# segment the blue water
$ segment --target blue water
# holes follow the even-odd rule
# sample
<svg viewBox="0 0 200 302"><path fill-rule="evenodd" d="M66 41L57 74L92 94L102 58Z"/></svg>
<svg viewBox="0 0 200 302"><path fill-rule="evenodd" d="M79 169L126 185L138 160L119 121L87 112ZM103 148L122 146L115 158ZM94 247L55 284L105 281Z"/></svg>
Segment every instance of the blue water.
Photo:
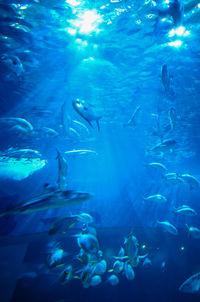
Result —
<svg viewBox="0 0 200 302"><path fill-rule="evenodd" d="M27 214L7 214L0 218L0 302L46 301L50 302L131 301L198 301L200 293L183 293L178 288L186 279L200 271L200 239L193 238L186 225L200 228L199 218L200 176L199 170L200 138L200 108L199 104L200 84L199 76L200 64L200 0L179 0L178 4L185 8L180 21L174 20L170 9L175 1L144 1L118 0L114 1L40 0L5 1L1 0L0 6L0 210L4 211L42 193L44 184L59 187L57 149L67 163L66 189L89 193L93 196L86 201L69 207L51 208ZM149 267L142 267L143 260L134 269L135 279L131 281L126 279L124 272L119 273L119 285L111 286L107 280L111 273L106 271L100 284L94 287L84 288L78 272L82 268L76 257L80 250L75 236L81 232L83 224L77 224L63 235L49 236L48 231L59 217L88 213L95 219L90 225L96 230L100 248L110 270L121 247L125 248L124 239L132 232L138 241L138 256L147 253L153 264ZM52 244L65 251L64 265L72 264L74 277L65 285L60 284L59 277L62 267L49 269L45 263ZM95 120L89 122L75 110L71 103L78 99L86 101L87 111L93 110L99 118L100 132ZM197 212L195 216L174 215L175 209L186 204ZM168 221L177 228L178 236L158 228L157 221ZM154 152L153 148L167 140L174 140L176 145ZM166 91L162 79L162 68L166 63L170 88ZM147 201L143 198L157 194L166 196L166 202ZM164 173L147 166L151 162L162 163L167 169ZM186 173L195 178L197 185L192 185L180 179ZM179 177L177 181L167 181L164 174L173 172ZM92 153L66 153L75 150L92 150ZM29 155L24 149L30 149L39 152ZM135 113L134 125L128 125ZM174 117L170 117L170 110L174 111Z"/></svg>

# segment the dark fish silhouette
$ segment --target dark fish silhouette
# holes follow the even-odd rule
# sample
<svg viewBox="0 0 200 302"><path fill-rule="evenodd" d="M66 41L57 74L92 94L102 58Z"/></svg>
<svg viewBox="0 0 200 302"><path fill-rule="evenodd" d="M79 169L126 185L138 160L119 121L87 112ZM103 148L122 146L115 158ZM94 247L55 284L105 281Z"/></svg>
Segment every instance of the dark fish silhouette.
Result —
<svg viewBox="0 0 200 302"><path fill-rule="evenodd" d="M92 197L92 195L88 193L79 192L74 190L69 190L63 191L57 190L51 189L53 190L47 190L43 193L39 195L25 201L18 203L17 204L8 206L6 209L0 212L0 217L2 216L20 214L28 214L39 211L46 210L53 208L59 208L74 205L78 203L83 202Z"/></svg>

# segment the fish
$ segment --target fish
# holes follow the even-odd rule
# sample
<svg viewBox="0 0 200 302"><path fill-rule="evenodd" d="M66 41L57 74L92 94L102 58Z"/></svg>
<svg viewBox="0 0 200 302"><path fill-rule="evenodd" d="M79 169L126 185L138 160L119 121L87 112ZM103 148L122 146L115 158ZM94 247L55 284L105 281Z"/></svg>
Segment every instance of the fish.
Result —
<svg viewBox="0 0 200 302"><path fill-rule="evenodd" d="M180 292L187 293L200 293L200 273L197 273L195 274L190 277L180 285L179 290Z"/></svg>
<svg viewBox="0 0 200 302"><path fill-rule="evenodd" d="M113 269L112 269L108 271L112 271L116 274L118 274L123 271L124 267L124 263L122 261L116 260L113 264Z"/></svg>
<svg viewBox="0 0 200 302"><path fill-rule="evenodd" d="M86 213L80 213L82 214L72 215L71 214L71 218L75 218L78 222L81 222L85 224L89 224L93 222L94 220L92 216L90 214Z"/></svg>
<svg viewBox="0 0 200 302"><path fill-rule="evenodd" d="M185 184L184 180L176 173L174 172L170 173L167 173L163 175L163 179L166 180L166 181L176 185L177 184Z"/></svg>
<svg viewBox="0 0 200 302"><path fill-rule="evenodd" d="M160 222L162 221L157 221L156 223L156 227L157 226L163 229L163 231L168 232L174 235L177 235L178 233L178 232L177 228L167 221L164 221Z"/></svg>
<svg viewBox="0 0 200 302"><path fill-rule="evenodd" d="M184 8L183 1L181 0L175 0L167 2L164 3L169 3L167 8L165 9L159 9L155 8L155 7L151 9L152 13L156 13L157 14L159 19L162 18L169 16L171 16L173 20L173 23L175 27L181 26L183 24L184 12Z"/></svg>
<svg viewBox="0 0 200 302"><path fill-rule="evenodd" d="M26 129L28 130L26 131L30 131L32 132L34 128L33 128L32 124L25 119L24 118L12 117L4 117L0 118L0 123L6 124L8 126L12 127L18 125Z"/></svg>
<svg viewBox="0 0 200 302"><path fill-rule="evenodd" d="M177 208L176 209L174 206L173 213L178 214L184 215L187 216L196 216L197 214L197 212L193 209L186 205L183 205Z"/></svg>
<svg viewBox="0 0 200 302"><path fill-rule="evenodd" d="M199 188L200 184L200 182L196 179L197 178L189 174L181 174L179 177L183 179L185 183L187 183L190 187L191 189L195 188Z"/></svg>
<svg viewBox="0 0 200 302"><path fill-rule="evenodd" d="M160 194L154 194L156 195L152 195L147 197L143 197L144 200L154 202L165 202L163 203L167 202L167 198L164 196Z"/></svg>
<svg viewBox="0 0 200 302"><path fill-rule="evenodd" d="M36 150L30 149L19 149L9 148L9 149L1 154L1 156L4 156L18 158L25 158L29 159L38 158L42 156L40 152Z"/></svg>
<svg viewBox="0 0 200 302"><path fill-rule="evenodd" d="M124 243L126 248L126 252L129 260L132 267L136 267L137 266L139 262L138 255L138 245L139 245L136 237L131 233L130 234L127 238L126 237Z"/></svg>
<svg viewBox="0 0 200 302"><path fill-rule="evenodd" d="M168 112L168 116L170 124L172 130L174 130L175 124L176 124L177 116L175 109L172 107L171 107Z"/></svg>
<svg viewBox="0 0 200 302"><path fill-rule="evenodd" d="M110 285L115 286L119 283L119 279L116 275L112 274L107 280L108 283L109 281Z"/></svg>
<svg viewBox="0 0 200 302"><path fill-rule="evenodd" d="M20 77L24 74L24 70L23 65L21 61L18 57L13 55L3 54L0 58L1 63L2 63L12 72L18 77Z"/></svg>
<svg viewBox="0 0 200 302"><path fill-rule="evenodd" d="M49 191L49 190L45 191L41 194L29 199L16 204L8 206L5 210L1 211L0 212L0 217L7 215L25 214L29 214L40 211L55 208L60 208L68 206L71 206L87 200L92 197L92 195L88 193L80 192L73 190L68 190L62 191L54 189Z"/></svg>
<svg viewBox="0 0 200 302"><path fill-rule="evenodd" d="M135 276L134 270L133 269L131 265L127 262L125 262L124 267L124 272L127 279L127 280L131 281L134 280Z"/></svg>
<svg viewBox="0 0 200 302"><path fill-rule="evenodd" d="M57 131L51 128L47 127L43 127L41 128L42 134L46 137L52 138L51 137L53 138L58 136L59 134Z"/></svg>
<svg viewBox="0 0 200 302"><path fill-rule="evenodd" d="M166 64L165 63L162 67L161 73L161 77L162 83L166 93L170 95L171 93L172 95L171 81L172 77L168 70L168 68Z"/></svg>
<svg viewBox="0 0 200 302"><path fill-rule="evenodd" d="M107 268L107 264L106 260L102 259L102 260L95 264L95 267L94 274L101 275L105 273Z"/></svg>
<svg viewBox="0 0 200 302"><path fill-rule="evenodd" d="M147 257L148 258L144 258L146 259L144 260L142 265L144 266L142 267L148 267L152 265L152 264L151 260Z"/></svg>
<svg viewBox="0 0 200 302"><path fill-rule="evenodd" d="M84 288L88 288L90 285L91 280L94 273L95 267L93 264L89 263L81 270L80 279Z"/></svg>
<svg viewBox="0 0 200 302"><path fill-rule="evenodd" d="M165 272L166 270L166 262L164 260L161 264L161 268L162 272Z"/></svg>
<svg viewBox="0 0 200 302"><path fill-rule="evenodd" d="M192 237L196 239L200 239L200 229L196 227L191 227L193 226L189 227L186 223L186 226L188 230L188 231L191 236Z"/></svg>
<svg viewBox="0 0 200 302"><path fill-rule="evenodd" d="M64 153L68 155L79 154L77 155L81 155L92 154L97 155L99 154L95 151L91 150L86 150L82 149L84 150L80 150L72 149L74 150L65 151Z"/></svg>
<svg viewBox="0 0 200 302"><path fill-rule="evenodd" d="M163 164L155 162L150 162L152 163L147 163L146 162L145 167L150 167L155 169L156 170L157 170L162 173L166 172L167 170L166 166Z"/></svg>
<svg viewBox="0 0 200 302"><path fill-rule="evenodd" d="M57 155L56 159L58 160L58 179L57 181L58 187L60 191L64 191L65 190L67 185L66 180L68 169L67 161L65 160L57 148Z"/></svg>
<svg viewBox="0 0 200 302"><path fill-rule="evenodd" d="M153 147L148 151L151 152L159 152L172 151L175 146L177 142L175 140L171 139L166 139L164 140Z"/></svg>
<svg viewBox="0 0 200 302"><path fill-rule="evenodd" d="M69 282L72 278L72 265L69 265L65 267L65 268L61 273L59 277L59 281L61 284L65 284Z"/></svg>
<svg viewBox="0 0 200 302"><path fill-rule="evenodd" d="M74 120L72 120L72 123L76 124L75 125L80 127L85 130L87 134L90 134L90 132L88 128L86 127L87 126L82 123L78 121Z"/></svg>
<svg viewBox="0 0 200 302"><path fill-rule="evenodd" d="M72 105L74 109L83 119L87 121L88 124L92 127L93 127L92 123L90 122L95 121L96 121L97 127L99 132L100 130L99 120L101 119L101 116L96 114L94 111L94 106L85 102L84 100L77 99L72 101Z"/></svg>
<svg viewBox="0 0 200 302"><path fill-rule="evenodd" d="M102 281L102 280L101 276L97 275L96 275L92 276L92 277L90 281L90 286L95 286L99 285Z"/></svg>
<svg viewBox="0 0 200 302"><path fill-rule="evenodd" d="M99 248L99 244L96 236L95 236L91 234L81 234L83 233L74 236L77 237L77 242L79 247L83 250L88 253L95 254L98 252Z"/></svg>
<svg viewBox="0 0 200 302"><path fill-rule="evenodd" d="M120 257L124 257L125 255L125 251L123 247L121 247L118 253L119 258Z"/></svg>
<svg viewBox="0 0 200 302"><path fill-rule="evenodd" d="M62 234L66 233L66 231L74 226L77 222L77 218L75 217L61 217L54 222L50 228L49 232L48 233L49 235Z"/></svg>
<svg viewBox="0 0 200 302"><path fill-rule="evenodd" d="M56 248L49 254L48 255L46 261L47 265L49 269L56 267L56 266L61 263L60 262L62 259L64 255L64 250L60 248Z"/></svg>
<svg viewBox="0 0 200 302"><path fill-rule="evenodd" d="M141 106L137 106L130 119L127 123L128 124L124 124L124 127L130 126L134 127L136 126L136 122L138 118L138 116L141 111Z"/></svg>

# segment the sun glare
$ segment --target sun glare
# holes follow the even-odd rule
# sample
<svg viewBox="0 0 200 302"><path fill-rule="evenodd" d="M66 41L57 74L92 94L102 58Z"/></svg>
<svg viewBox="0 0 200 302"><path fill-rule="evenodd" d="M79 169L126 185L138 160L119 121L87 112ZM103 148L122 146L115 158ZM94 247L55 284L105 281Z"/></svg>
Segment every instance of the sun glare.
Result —
<svg viewBox="0 0 200 302"><path fill-rule="evenodd" d="M69 23L78 30L79 33L84 34L88 34L92 32L99 32L98 26L102 21L102 20L101 16L97 13L96 9L92 10L88 10L81 13L77 16L77 19L73 20L69 20Z"/></svg>

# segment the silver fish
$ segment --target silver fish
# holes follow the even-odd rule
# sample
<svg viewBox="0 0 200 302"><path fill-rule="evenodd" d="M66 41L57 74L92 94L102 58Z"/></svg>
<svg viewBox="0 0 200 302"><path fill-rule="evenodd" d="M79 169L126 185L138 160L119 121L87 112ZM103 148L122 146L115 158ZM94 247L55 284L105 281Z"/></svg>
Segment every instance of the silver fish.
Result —
<svg viewBox="0 0 200 302"><path fill-rule="evenodd" d="M73 100L72 105L75 110L82 118L86 120L91 127L93 127L92 123L90 122L95 121L96 121L98 129L99 130L100 130L99 121L101 117L102 116L97 115L94 111L94 106L87 103L83 100L77 99L75 100Z"/></svg>
<svg viewBox="0 0 200 302"><path fill-rule="evenodd" d="M176 214L179 214L187 216L193 216L197 215L197 212L193 209L186 205L183 205L177 208L174 208L173 212Z"/></svg>
<svg viewBox="0 0 200 302"><path fill-rule="evenodd" d="M156 225L163 229L163 231L169 232L170 233L174 235L177 235L178 233L178 232L177 228L167 221L163 221L161 222L162 221L158 221L157 220Z"/></svg>

